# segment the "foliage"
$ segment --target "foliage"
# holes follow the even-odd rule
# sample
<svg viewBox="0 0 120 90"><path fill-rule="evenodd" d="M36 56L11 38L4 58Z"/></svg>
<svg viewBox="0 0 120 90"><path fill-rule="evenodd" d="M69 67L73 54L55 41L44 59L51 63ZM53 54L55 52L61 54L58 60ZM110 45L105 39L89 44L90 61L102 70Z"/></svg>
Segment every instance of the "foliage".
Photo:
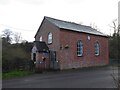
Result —
<svg viewBox="0 0 120 90"><path fill-rule="evenodd" d="M114 60L116 62L117 59L117 63L120 63L120 24L116 30L115 29L113 35L109 37L109 58ZM113 61L112 60L112 62L113 62Z"/></svg>
<svg viewBox="0 0 120 90"><path fill-rule="evenodd" d="M119 54L120 48L120 42L119 44L120 40L120 36L113 36L109 38L109 52L110 58L115 59L116 59L120 58Z"/></svg>
<svg viewBox="0 0 120 90"><path fill-rule="evenodd" d="M31 60L31 55L30 57L31 53L32 43L26 43L22 44L24 43L17 44L19 43L15 44L11 44L7 42L6 43L6 38L4 38L6 37L2 38L2 46L3 44L2 51L2 70L3 72L7 72L13 70L18 70L22 68L22 69L26 70L26 69L30 69L31 67L30 63L29 63ZM29 65L29 68L28 67Z"/></svg>

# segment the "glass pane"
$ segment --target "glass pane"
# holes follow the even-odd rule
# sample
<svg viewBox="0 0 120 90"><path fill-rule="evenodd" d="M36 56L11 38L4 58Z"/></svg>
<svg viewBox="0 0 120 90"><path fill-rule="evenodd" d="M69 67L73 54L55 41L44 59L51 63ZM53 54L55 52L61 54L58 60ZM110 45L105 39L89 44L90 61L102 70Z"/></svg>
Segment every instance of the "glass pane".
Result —
<svg viewBox="0 0 120 90"><path fill-rule="evenodd" d="M52 33L49 33L48 36L48 43L52 43Z"/></svg>
<svg viewBox="0 0 120 90"><path fill-rule="evenodd" d="M83 52L83 46L81 41L80 40L77 44L77 52L78 56L82 56Z"/></svg>

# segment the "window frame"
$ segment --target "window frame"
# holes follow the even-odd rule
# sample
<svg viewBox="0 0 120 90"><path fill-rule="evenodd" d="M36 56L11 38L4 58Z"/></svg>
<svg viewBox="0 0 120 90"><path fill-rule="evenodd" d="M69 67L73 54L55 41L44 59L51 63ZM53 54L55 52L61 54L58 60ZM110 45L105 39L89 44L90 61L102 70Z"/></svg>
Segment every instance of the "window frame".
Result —
<svg viewBox="0 0 120 90"><path fill-rule="evenodd" d="M77 56L81 56L79 57L83 56L83 44L81 40L80 39L77 43Z"/></svg>
<svg viewBox="0 0 120 90"><path fill-rule="evenodd" d="M95 55L98 56L100 55L100 45L98 41L95 43Z"/></svg>
<svg viewBox="0 0 120 90"><path fill-rule="evenodd" d="M48 44L52 44L53 40L53 35L50 31L48 34Z"/></svg>

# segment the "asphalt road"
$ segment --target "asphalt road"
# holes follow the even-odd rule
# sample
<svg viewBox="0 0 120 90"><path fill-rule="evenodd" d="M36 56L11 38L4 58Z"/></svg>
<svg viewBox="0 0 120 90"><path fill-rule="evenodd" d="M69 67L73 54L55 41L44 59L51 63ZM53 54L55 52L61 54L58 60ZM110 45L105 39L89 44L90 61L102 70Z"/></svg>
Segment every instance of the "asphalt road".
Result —
<svg viewBox="0 0 120 90"><path fill-rule="evenodd" d="M112 76L110 75L113 74L113 68L111 67L104 67L102 68L88 69L80 70L82 69L76 70L61 71L57 72L46 72L42 74L34 74L34 75L22 78L11 79L7 80L3 80L2 84L3 86L3 88L114 88L116 87ZM115 68L114 67L114 71L115 75L113 76L117 77L118 76L117 71L119 71Z"/></svg>

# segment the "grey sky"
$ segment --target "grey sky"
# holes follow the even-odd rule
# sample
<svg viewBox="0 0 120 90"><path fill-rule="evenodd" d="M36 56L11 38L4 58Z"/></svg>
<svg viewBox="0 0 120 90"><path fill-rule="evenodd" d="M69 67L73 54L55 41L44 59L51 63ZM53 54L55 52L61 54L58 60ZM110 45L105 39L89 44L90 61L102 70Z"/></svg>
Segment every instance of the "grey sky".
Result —
<svg viewBox="0 0 120 90"><path fill-rule="evenodd" d="M119 0L118 7L118 26L120 23L120 2Z"/></svg>
<svg viewBox="0 0 120 90"><path fill-rule="evenodd" d="M10 29L14 32L20 32L22 35L23 39L30 41L32 41L34 40L34 36L42 21L44 16L47 16L63 20L79 23L81 23L85 25L90 25L91 23L97 25L97 26L101 32L108 34L110 33L110 29L109 24L111 24L112 20L118 18L118 1L120 0L0 0L0 13L1 11L0 18L0 32L5 29Z"/></svg>

